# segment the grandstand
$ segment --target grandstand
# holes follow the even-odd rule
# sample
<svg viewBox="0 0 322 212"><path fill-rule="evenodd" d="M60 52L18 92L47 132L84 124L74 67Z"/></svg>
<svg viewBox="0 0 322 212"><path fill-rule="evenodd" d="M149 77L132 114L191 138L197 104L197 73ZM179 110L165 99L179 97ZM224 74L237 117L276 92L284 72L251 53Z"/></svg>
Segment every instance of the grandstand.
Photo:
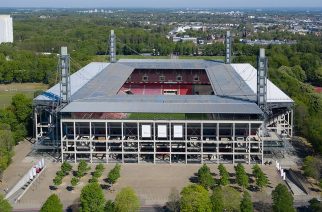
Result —
<svg viewBox="0 0 322 212"><path fill-rule="evenodd" d="M249 64L225 64L221 62L200 60L160 60L142 59L140 60L120 60L114 63L91 63L70 76L70 86L71 100L62 106L58 104L56 96L60 96L60 84L56 85L34 99L35 110L35 127L37 144L48 147L50 143L55 143L50 147L60 150L62 161L67 160L75 162L86 159L90 162L157 163L263 163L263 141L268 134L263 132L265 128L280 135L292 136L292 109L293 101L283 92L268 80L267 87L267 106L270 112L265 116L265 111L257 105L257 70Z"/></svg>

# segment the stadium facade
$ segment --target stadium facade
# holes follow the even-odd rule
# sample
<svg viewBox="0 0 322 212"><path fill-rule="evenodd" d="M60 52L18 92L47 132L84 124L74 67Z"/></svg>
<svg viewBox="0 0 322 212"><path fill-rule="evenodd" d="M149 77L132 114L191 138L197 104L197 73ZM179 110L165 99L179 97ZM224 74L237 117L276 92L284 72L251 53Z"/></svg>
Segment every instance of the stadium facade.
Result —
<svg viewBox="0 0 322 212"><path fill-rule="evenodd" d="M273 134L279 137L292 137L293 114L292 109L293 101L270 81L266 77L265 55L259 57L259 70L248 64L233 64L214 61L199 60L147 59L115 60L110 63L101 63L93 62L68 77L68 56L66 52L61 55L61 82L34 99L34 113L36 146L40 149L51 148L59 150L62 161L68 160L74 162L87 159L89 162L154 163L263 163L264 147L265 140L270 140ZM262 74L260 70L261 64L263 68Z"/></svg>

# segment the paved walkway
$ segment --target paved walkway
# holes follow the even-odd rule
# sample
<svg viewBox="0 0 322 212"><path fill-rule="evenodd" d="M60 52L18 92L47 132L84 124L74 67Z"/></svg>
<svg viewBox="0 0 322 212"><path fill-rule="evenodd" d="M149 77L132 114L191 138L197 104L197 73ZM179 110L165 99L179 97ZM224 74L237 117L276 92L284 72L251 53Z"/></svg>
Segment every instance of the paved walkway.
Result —
<svg viewBox="0 0 322 212"><path fill-rule="evenodd" d="M106 199L114 199L118 191L125 186L130 186L134 188L141 201L141 204L147 206L157 206L164 205L168 200L169 194L172 188L176 188L179 191L185 186L189 184L200 166L201 165L164 165L142 164L123 164L121 171L121 177L117 183L109 190L104 190ZM70 186L71 175L64 178L62 185L58 186L58 189L53 191L49 189L52 184L52 180L59 169L60 165L59 163L51 163L37 182L30 189L20 201L20 202L14 205L14 209L40 208L44 202L51 193L55 193L59 195L65 207L78 203L81 189L85 185L91 177L90 173L81 179L80 184L72 191L68 191L66 187ZM252 193L253 199L256 201L271 203L270 194L272 190L281 180L276 171L274 166L263 166L263 169L269 177L271 184L269 187L262 192ZM114 164L108 164L104 172L103 176L100 180L101 185L107 185L104 181L110 169L113 168ZM218 174L217 165L209 165L216 178L218 178ZM230 173L234 172L233 165L225 165ZM246 166L247 173L251 173L251 166ZM91 166L93 172L95 165ZM76 170L76 166L74 166L74 170Z"/></svg>

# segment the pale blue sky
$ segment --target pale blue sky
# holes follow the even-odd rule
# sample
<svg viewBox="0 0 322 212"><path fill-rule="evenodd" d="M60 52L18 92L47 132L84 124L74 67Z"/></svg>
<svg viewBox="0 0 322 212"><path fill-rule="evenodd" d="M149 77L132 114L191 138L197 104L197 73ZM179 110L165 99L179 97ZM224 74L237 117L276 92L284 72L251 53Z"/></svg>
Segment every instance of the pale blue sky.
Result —
<svg viewBox="0 0 322 212"><path fill-rule="evenodd" d="M173 7L179 7L183 8L190 7L213 8L217 8L228 7L232 8L239 7L303 7L322 7L322 0L223 0L158 0L0 0L0 7L56 7L60 8L67 7L111 7L152 7L156 8L160 7L164 7L168 8Z"/></svg>

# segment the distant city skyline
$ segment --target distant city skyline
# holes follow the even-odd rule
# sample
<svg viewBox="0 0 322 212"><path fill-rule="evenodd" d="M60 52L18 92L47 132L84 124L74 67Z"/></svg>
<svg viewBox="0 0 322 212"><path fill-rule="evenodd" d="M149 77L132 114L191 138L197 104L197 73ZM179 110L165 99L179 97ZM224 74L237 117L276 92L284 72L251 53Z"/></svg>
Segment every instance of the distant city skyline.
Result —
<svg viewBox="0 0 322 212"><path fill-rule="evenodd" d="M40 7L63 8L91 8L98 7L113 8L118 7L141 8L239 8L237 7L246 8L264 8L293 7L291 8L298 7L308 8L311 7L322 7L322 1L320 0L270 0L228 0L224 1L216 0L147 0L97 0L86 1L82 0L54 0L0 0L0 7Z"/></svg>

